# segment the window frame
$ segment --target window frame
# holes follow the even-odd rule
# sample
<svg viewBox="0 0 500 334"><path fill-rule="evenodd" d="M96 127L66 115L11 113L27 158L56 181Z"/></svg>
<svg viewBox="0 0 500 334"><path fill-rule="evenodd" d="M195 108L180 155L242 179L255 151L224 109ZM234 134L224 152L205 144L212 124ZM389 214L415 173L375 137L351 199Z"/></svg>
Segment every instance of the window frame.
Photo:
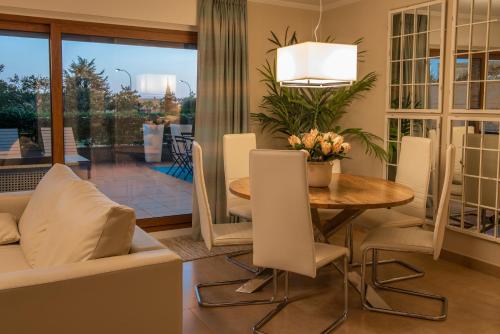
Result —
<svg viewBox="0 0 500 334"><path fill-rule="evenodd" d="M435 0L390 10L388 14L387 37L387 53L386 84L386 97L385 108L387 113L399 113L438 114L442 114L443 110L444 73L445 59L446 29L446 0ZM441 5L440 46L440 62L439 71L438 96L438 105L436 109L432 109L422 108L418 109L414 108L407 109L399 108L391 108L391 92L392 82L391 71L392 61L391 57L392 49L392 18L393 14L398 13L404 14L405 11L412 10L417 10L418 8L434 6L439 4ZM415 58L415 47L413 47L412 68L412 83L407 86L412 87L411 95L413 100L414 92L414 88L416 85L413 81L415 69L413 60L421 58ZM399 94L401 95L402 88L404 84L400 82L397 86L399 87ZM425 96L427 96L427 81L423 85L425 88ZM400 62L404 63L402 53ZM413 46L415 46L416 42L414 37ZM427 60L431 58L427 55L425 59ZM400 78L402 75L401 68L400 70ZM401 37L406 36L402 32ZM428 35L431 31L426 30ZM402 42L400 50L402 51ZM427 75L427 67L426 69L426 77Z"/></svg>
<svg viewBox="0 0 500 334"><path fill-rule="evenodd" d="M500 169L498 168L500 165L500 133L499 136L498 149L486 149L486 151L497 151L497 178L483 177L482 175L481 156L479 163L479 175L468 175L462 170L462 184L465 188L464 181L465 177L478 179L478 186L477 199L478 203L474 203L478 211L481 207L488 210L495 212L495 222L493 236L490 236L477 230L477 228L473 230L464 228L464 218L463 205L466 204L463 194L460 199L450 199L450 202L460 203L461 207L460 216L460 226L454 226L450 224L451 209L449 209L448 216L447 228L455 231L493 242L500 243L500 234L498 230L500 224L498 220L500 217L500 199L499 195L500 187ZM492 116L464 115L450 115L447 120L447 139L446 141L448 145L452 143L452 125L453 121L467 121L490 122L495 122L500 123L500 118ZM481 180L492 180L496 183L495 208L493 209L481 204ZM480 148L474 148L474 150L479 150L481 155L484 150L481 142ZM479 214L476 220L476 227L479 227ZM468 146L464 146L456 149L461 149L468 148Z"/></svg>
<svg viewBox="0 0 500 334"><path fill-rule="evenodd" d="M189 44L197 46L197 32L192 31L152 28L80 21L76 21L6 14L0 14L0 30L27 32L41 32L49 34L50 77L52 134L52 164L59 163L64 163L64 121L62 48L63 34L103 37L133 40L140 42L150 42ZM191 227L192 214L172 216L137 219L138 225L149 231L155 231Z"/></svg>
<svg viewBox="0 0 500 334"><path fill-rule="evenodd" d="M484 53L486 61L485 65L487 69L487 58L490 52L489 47L489 37L491 20L473 22L473 15L474 1L471 0L471 21L466 24L457 25L458 21L458 10L459 0L453 0L451 44L449 83L449 108L450 114L461 115L481 114L488 115L500 114L500 109L486 109L486 95L487 89L486 82L496 82L500 84L500 80L485 80L487 74L487 70L485 72L485 77L480 80L471 80L470 78L472 62L470 57L473 53L477 54ZM454 100L455 92L454 88L455 80L455 65L457 28L461 26L466 26L470 26L469 35L469 41L468 50L465 54L469 56L468 65L468 79L462 82L467 85L466 94L466 108L464 109L454 108ZM484 52L471 52L472 42L472 26L485 23L487 23L486 30L485 48ZM469 86L471 82L476 82L484 84L482 95L481 97L485 106L480 109L470 109L469 94L470 90ZM489 0L488 5L488 19L491 8L492 0Z"/></svg>

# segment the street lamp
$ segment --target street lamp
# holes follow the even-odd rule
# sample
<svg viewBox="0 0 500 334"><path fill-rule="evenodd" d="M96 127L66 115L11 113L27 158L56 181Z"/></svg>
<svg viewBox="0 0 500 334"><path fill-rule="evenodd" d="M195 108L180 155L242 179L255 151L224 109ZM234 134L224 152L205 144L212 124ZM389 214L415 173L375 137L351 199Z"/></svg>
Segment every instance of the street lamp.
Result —
<svg viewBox="0 0 500 334"><path fill-rule="evenodd" d="M129 85L128 87L130 91L132 88L132 79L131 75L128 71L124 69L116 68L115 71L118 72L124 72L128 75L129 79Z"/></svg>
<svg viewBox="0 0 500 334"><path fill-rule="evenodd" d="M178 80L179 83L183 83L187 85L189 90L189 94L191 98L194 95L190 85L187 81L183 80Z"/></svg>

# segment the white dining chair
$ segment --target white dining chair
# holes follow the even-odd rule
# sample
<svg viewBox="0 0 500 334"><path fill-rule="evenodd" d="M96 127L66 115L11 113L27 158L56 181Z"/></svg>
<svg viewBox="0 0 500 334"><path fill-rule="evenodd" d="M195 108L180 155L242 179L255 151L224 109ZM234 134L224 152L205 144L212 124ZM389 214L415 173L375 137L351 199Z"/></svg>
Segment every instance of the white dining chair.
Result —
<svg viewBox="0 0 500 334"><path fill-rule="evenodd" d="M261 333L262 327L281 311L289 303L288 288L288 273L292 272L314 278L318 269L329 264L338 259L344 258L344 308L342 314L326 329L321 333L329 333L346 319L348 302L347 277L348 269L347 248L328 244L314 242L310 208L305 154L300 151L254 150L250 154L250 182L254 235L254 250L253 259L254 265L274 269L275 274L278 270L285 271L285 288L284 299L278 305L256 324L253 329L254 333Z"/></svg>
<svg viewBox="0 0 500 334"><path fill-rule="evenodd" d="M438 208L434 231L428 231L420 227L403 228L383 227L373 230L367 235L361 246L362 255L361 276L361 294L363 307L368 310L391 314L418 318L430 320L444 320L447 316L447 298L426 292L415 291L394 287L379 283L377 277L378 255L378 251L402 252L419 253L432 255L434 260L438 260L444 240L445 229L448 219L448 211L451 188L454 172L455 146L449 145L446 152L446 161L444 182ZM375 307L369 304L366 299L366 269L368 262L368 256L371 251L372 255L372 283L373 287L393 292L426 298L439 301L441 305L441 311L439 315L434 315L403 311L390 308L381 308Z"/></svg>
<svg viewBox="0 0 500 334"><path fill-rule="evenodd" d="M210 250L214 247L221 246L244 245L252 245L253 241L252 223L248 222L233 224L225 223L213 224L204 177L202 147L194 140L193 147L194 188L198 205L201 233L206 247ZM221 306L232 306L271 303L275 301L275 294L271 299L263 300L215 302L204 300L201 293L201 289L217 286L237 284L244 284L248 279L241 279L229 281L200 283L195 286L195 292L197 299L199 305L212 307ZM253 272L252 268L244 264L234 260L230 261L246 270Z"/></svg>
<svg viewBox="0 0 500 334"><path fill-rule="evenodd" d="M223 153L225 180L227 205L226 206L227 214L232 222L241 218L245 220L251 220L252 217L250 201L233 195L229 190L229 186L231 182L237 179L249 176L249 155L250 151L256 148L256 137L254 133L246 133L244 134L227 134L223 136Z"/></svg>
<svg viewBox="0 0 500 334"><path fill-rule="evenodd" d="M352 221L352 224L359 226L368 231L382 227L390 227L403 228L421 226L425 225L426 215L426 208L431 171L433 162L432 151L432 139L426 138L405 136L402 139L398 166L396 176L396 183L406 185L414 191L414 200L408 204L388 209L385 208L368 210ZM413 272L412 274L394 277L381 281L381 283L388 283L421 277L425 274L423 271L414 265L402 260L396 259L381 260L378 264L386 264L395 263ZM347 232L347 238L349 242L351 254L350 257L352 262L353 256L353 234L352 225L348 225Z"/></svg>

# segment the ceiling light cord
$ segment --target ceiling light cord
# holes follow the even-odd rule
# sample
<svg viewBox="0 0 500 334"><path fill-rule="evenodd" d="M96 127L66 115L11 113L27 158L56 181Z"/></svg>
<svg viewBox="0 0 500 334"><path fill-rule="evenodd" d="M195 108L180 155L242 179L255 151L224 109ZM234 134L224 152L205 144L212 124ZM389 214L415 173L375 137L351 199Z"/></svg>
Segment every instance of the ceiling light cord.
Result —
<svg viewBox="0 0 500 334"><path fill-rule="evenodd" d="M322 0L319 0L320 4L319 8L320 10L318 22L316 26L314 31L315 41L318 42L317 31L319 28L322 18L323 7L322 6Z"/></svg>

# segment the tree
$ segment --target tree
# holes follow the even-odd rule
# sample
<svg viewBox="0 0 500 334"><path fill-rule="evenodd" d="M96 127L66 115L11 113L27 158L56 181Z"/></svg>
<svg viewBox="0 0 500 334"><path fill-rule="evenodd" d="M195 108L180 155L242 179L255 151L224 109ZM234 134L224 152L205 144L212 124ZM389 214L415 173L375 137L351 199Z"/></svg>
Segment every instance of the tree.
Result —
<svg viewBox="0 0 500 334"><path fill-rule="evenodd" d="M95 63L95 59L90 60L78 56L77 60L72 62L68 69L64 71L64 82L65 108L66 112L72 112L87 113L91 111L106 111L111 98L111 92L107 80L109 79L104 74L104 70L97 71Z"/></svg>
<svg viewBox="0 0 500 334"><path fill-rule="evenodd" d="M110 102L109 109L119 111L126 111L139 110L140 106L140 97L137 91L131 90L129 86L124 87L123 85L121 91L113 95Z"/></svg>
<svg viewBox="0 0 500 334"><path fill-rule="evenodd" d="M190 96L183 99L182 100L181 104L180 119L180 123L183 124L193 124L194 122L195 115L196 109L196 96L192 93Z"/></svg>
<svg viewBox="0 0 500 334"><path fill-rule="evenodd" d="M177 115L179 111L179 106L176 98L174 93L171 91L170 86L167 86L164 98L162 102L162 105L164 109L165 114L168 115Z"/></svg>

